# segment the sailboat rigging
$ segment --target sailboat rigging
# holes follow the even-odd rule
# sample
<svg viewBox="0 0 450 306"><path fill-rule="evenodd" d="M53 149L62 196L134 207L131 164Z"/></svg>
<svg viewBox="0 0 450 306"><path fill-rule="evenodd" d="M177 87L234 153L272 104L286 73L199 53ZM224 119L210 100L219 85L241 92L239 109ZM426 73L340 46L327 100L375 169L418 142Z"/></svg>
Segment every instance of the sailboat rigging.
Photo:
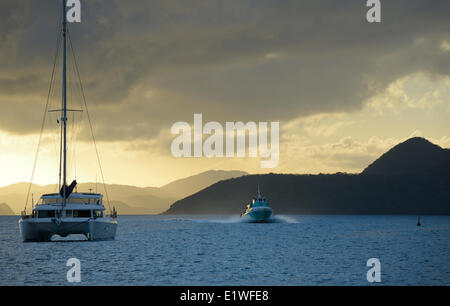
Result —
<svg viewBox="0 0 450 306"><path fill-rule="evenodd" d="M77 182L75 178L68 186L67 167L67 112L80 112L81 110L67 109L67 48L69 43L77 77L79 82L82 96L96 153L102 179L104 184L104 178L91 121L88 110L80 75L67 25L66 12L66 0L62 0L62 30L58 38L57 47L45 111L31 178L24 210L19 221L19 227L23 241L50 241L55 234L64 237L73 234L84 234L88 240L110 240L115 238L118 223L115 208L106 215L102 194L89 192L85 193L80 193L76 191ZM48 103L54 78L58 52L61 37L62 39L62 78L61 109L51 110L49 112L60 112L61 116L58 121L61 125L61 130L59 176L59 193L43 194L38 203L32 203L32 214L27 214L26 209L29 195L39 153L39 148L44 128L45 116L48 109ZM108 194L105 187L107 201L110 209Z"/></svg>

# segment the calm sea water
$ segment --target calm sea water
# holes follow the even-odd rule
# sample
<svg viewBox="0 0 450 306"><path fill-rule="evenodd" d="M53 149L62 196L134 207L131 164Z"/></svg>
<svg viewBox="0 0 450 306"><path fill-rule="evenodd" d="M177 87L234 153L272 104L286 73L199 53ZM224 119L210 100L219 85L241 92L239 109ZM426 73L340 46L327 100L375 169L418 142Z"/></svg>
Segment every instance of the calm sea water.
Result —
<svg viewBox="0 0 450 306"><path fill-rule="evenodd" d="M0 285L69 285L66 279L68 258L77 257L81 262L81 285L368 285L366 274L370 268L366 266L367 259L375 257L381 261L381 285L450 285L450 217L438 216L426 216L421 219L423 227L416 227L416 216L278 216L275 223L265 224L241 223L238 217L202 216L195 217L153 216L120 216L117 240L102 242L69 241L42 243L20 243L17 223L18 217L0 217Z"/></svg>

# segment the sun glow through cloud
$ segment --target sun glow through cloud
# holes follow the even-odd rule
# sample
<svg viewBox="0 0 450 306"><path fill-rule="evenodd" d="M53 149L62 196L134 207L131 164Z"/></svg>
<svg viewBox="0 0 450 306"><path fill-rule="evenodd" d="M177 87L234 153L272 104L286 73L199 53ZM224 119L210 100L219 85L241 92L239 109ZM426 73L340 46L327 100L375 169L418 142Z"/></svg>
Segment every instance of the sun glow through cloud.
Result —
<svg viewBox="0 0 450 306"><path fill-rule="evenodd" d="M256 4L246 1L200 4L189 8L182 2L165 2L147 3L132 1L116 1L114 7L99 1L84 8L90 14L82 23L71 27L105 176L105 182L143 186L160 186L173 180L211 169L237 169L253 173L281 172L286 173L359 172L381 153L410 136L419 134L444 147L450 147L450 101L449 58L448 19L437 12L432 22L425 20L418 26L416 21L421 11L389 2L384 5L391 18L378 25L361 23L359 6L348 5L337 13L322 9L323 3L313 5L297 1L278 3L275 11L269 1ZM23 8L15 4L6 7L0 20L0 36L5 38L0 48L0 167L2 171L0 186L30 180L49 77L55 38L55 9L48 3L27 2ZM227 122L280 121L280 163L275 169L260 169L258 158L174 158L170 153L171 136L169 127L176 121L190 122L194 113L203 113L206 121ZM78 140L76 147L69 143L69 172L71 177L84 181L101 180L87 125L80 125L78 133L68 141ZM58 114L48 116L34 182L41 185L58 182L59 158ZM53 91L52 108L60 107L60 90ZM320 23L308 13L316 10L323 16ZM61 80L57 73L55 88L59 88ZM14 19L19 11L24 13L20 20ZM308 29L316 29L313 36Z"/></svg>

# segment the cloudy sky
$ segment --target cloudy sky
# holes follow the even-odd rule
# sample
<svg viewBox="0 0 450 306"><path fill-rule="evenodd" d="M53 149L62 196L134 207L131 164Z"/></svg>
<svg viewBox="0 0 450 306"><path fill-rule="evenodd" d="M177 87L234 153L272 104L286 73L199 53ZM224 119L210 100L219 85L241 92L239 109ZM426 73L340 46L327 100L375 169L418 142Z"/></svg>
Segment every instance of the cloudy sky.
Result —
<svg viewBox="0 0 450 306"><path fill-rule="evenodd" d="M444 147L450 148L450 2L446 0L382 1L382 23L367 23L366 18L367 7L364 0L282 0L162 0L158 1L86 0L82 2L82 23L69 25L107 183L157 186L176 179L211 169L244 170L253 173L276 172L285 173L358 172L392 146L412 136L422 136ZM0 186L22 181L29 181L50 81L60 18L60 0L2 0L0 7ZM170 134L170 127L177 121L193 122L193 113L202 113L204 122L249 121L280 121L280 163L275 169L261 169L259 160L254 158L173 158L169 147L175 136ZM70 114L69 121L74 126L69 134L70 143L69 150L69 173L80 181L93 181L99 174L95 154L84 115ZM42 147L34 182L42 184L57 182L59 147L57 113L49 113L46 118ZM70 61L69 66L69 106L77 109L81 100ZM50 98L50 108L59 108L61 78L58 71Z"/></svg>

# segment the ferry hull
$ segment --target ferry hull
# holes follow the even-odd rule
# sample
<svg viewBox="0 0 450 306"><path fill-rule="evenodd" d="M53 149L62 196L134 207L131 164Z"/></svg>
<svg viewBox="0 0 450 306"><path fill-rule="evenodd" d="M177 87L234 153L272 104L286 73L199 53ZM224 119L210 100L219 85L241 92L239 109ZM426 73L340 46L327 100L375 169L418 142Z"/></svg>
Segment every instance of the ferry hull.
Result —
<svg viewBox="0 0 450 306"><path fill-rule="evenodd" d="M250 222L261 223L269 222L270 221L273 214L273 210L269 207L254 207L241 217L246 217L248 218Z"/></svg>
<svg viewBox="0 0 450 306"><path fill-rule="evenodd" d="M56 234L62 237L65 237L71 234L81 234L85 235L87 239L92 241L105 240L114 240L118 224L116 219L110 218L96 218L98 219L87 218L84 220L72 219L51 219L21 218L19 221L19 226L21 237L23 242L32 242L51 241L52 236Z"/></svg>

